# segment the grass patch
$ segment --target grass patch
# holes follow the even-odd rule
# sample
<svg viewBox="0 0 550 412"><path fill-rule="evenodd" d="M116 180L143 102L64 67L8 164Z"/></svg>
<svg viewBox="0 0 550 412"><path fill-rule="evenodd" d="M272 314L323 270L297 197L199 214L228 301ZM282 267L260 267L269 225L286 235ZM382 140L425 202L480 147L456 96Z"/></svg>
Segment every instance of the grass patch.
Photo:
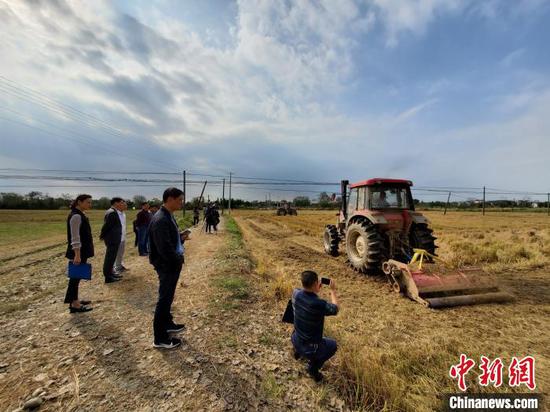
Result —
<svg viewBox="0 0 550 412"><path fill-rule="evenodd" d="M219 278L215 281L217 286L229 292L230 299L247 299L249 296L249 286L247 281L241 277L226 277L224 278Z"/></svg>
<svg viewBox="0 0 550 412"><path fill-rule="evenodd" d="M220 252L220 259L222 263L220 272L213 280L213 284L220 292L220 297L214 301L217 305L226 310L231 310L238 309L242 303L251 297L251 291L249 277L252 270L252 264L250 260L248 252L245 247L240 229L234 219L230 216L225 216L225 229L228 235L226 245Z"/></svg>
<svg viewBox="0 0 550 412"><path fill-rule="evenodd" d="M264 378L262 382L262 388L267 396L275 399L282 398L285 390L284 386L278 383L273 373L268 373Z"/></svg>

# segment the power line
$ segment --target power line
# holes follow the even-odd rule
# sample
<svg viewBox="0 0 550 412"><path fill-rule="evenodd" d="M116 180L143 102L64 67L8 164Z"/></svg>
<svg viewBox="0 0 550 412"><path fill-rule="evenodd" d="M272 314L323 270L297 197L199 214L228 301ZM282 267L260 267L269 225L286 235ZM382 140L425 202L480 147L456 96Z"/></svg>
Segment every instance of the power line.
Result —
<svg viewBox="0 0 550 412"><path fill-rule="evenodd" d="M51 135L55 137L58 137L74 142L75 138L66 135L62 133L55 133L49 130L45 129L17 120L0 116L0 119L17 124ZM131 155L132 154L126 154L100 146L90 142L79 139L79 142L92 147L101 151L105 151L110 152L117 155L135 160L144 161L143 158ZM145 160L146 161L159 164L166 168L168 164L153 160Z"/></svg>

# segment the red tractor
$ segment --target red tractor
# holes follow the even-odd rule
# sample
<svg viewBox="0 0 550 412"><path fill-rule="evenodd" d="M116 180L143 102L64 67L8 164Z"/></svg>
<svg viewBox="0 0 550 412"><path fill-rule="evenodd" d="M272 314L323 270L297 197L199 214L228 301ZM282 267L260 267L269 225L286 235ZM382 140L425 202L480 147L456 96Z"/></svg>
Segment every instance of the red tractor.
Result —
<svg viewBox="0 0 550 412"><path fill-rule="evenodd" d="M336 225L327 225L324 234L324 249L330 255L337 256L340 242L344 241L347 256L350 266L357 271L368 274L385 273L393 289L429 307L440 307L492 302L503 302L513 298L508 294L500 291L495 284L487 281L487 276L480 276L477 269L468 269L460 271L448 271L435 253L436 245L428 220L420 213L415 211L411 190L412 182L407 180L374 178L349 185L347 180L341 181L342 205Z"/></svg>
<svg viewBox="0 0 550 412"><path fill-rule="evenodd" d="M383 263L389 259L395 259L408 262L412 257L414 248L423 249L434 255L436 247L434 243L435 239L428 225L428 221L421 213L415 212L413 200L410 189L412 182L407 180L374 178L350 185L348 181L342 181L342 205L337 225L326 225L324 237L324 249L329 254L337 257L340 240L345 239L345 245L350 265L359 272L373 274L380 271Z"/></svg>

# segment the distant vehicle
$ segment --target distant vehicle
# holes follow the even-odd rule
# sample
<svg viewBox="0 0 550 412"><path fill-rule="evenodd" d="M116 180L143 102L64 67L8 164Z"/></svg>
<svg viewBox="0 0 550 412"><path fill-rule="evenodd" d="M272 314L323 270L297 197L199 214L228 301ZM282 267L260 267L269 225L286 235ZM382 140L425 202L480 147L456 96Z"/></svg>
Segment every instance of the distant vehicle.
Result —
<svg viewBox="0 0 550 412"><path fill-rule="evenodd" d="M289 202L281 202L278 206L276 214L278 215L276 216L281 216L292 215L297 216L297 211L294 207L293 209L291 205Z"/></svg>

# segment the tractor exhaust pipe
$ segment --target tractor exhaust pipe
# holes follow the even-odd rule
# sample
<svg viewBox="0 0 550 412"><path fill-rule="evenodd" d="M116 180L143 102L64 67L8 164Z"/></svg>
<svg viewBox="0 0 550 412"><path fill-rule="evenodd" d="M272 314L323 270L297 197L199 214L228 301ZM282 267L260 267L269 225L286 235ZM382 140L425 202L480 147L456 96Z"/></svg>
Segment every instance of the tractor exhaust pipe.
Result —
<svg viewBox="0 0 550 412"><path fill-rule="evenodd" d="M341 180L341 189L342 207L342 211L345 219L347 222L347 186L349 185L349 181L347 180Z"/></svg>

